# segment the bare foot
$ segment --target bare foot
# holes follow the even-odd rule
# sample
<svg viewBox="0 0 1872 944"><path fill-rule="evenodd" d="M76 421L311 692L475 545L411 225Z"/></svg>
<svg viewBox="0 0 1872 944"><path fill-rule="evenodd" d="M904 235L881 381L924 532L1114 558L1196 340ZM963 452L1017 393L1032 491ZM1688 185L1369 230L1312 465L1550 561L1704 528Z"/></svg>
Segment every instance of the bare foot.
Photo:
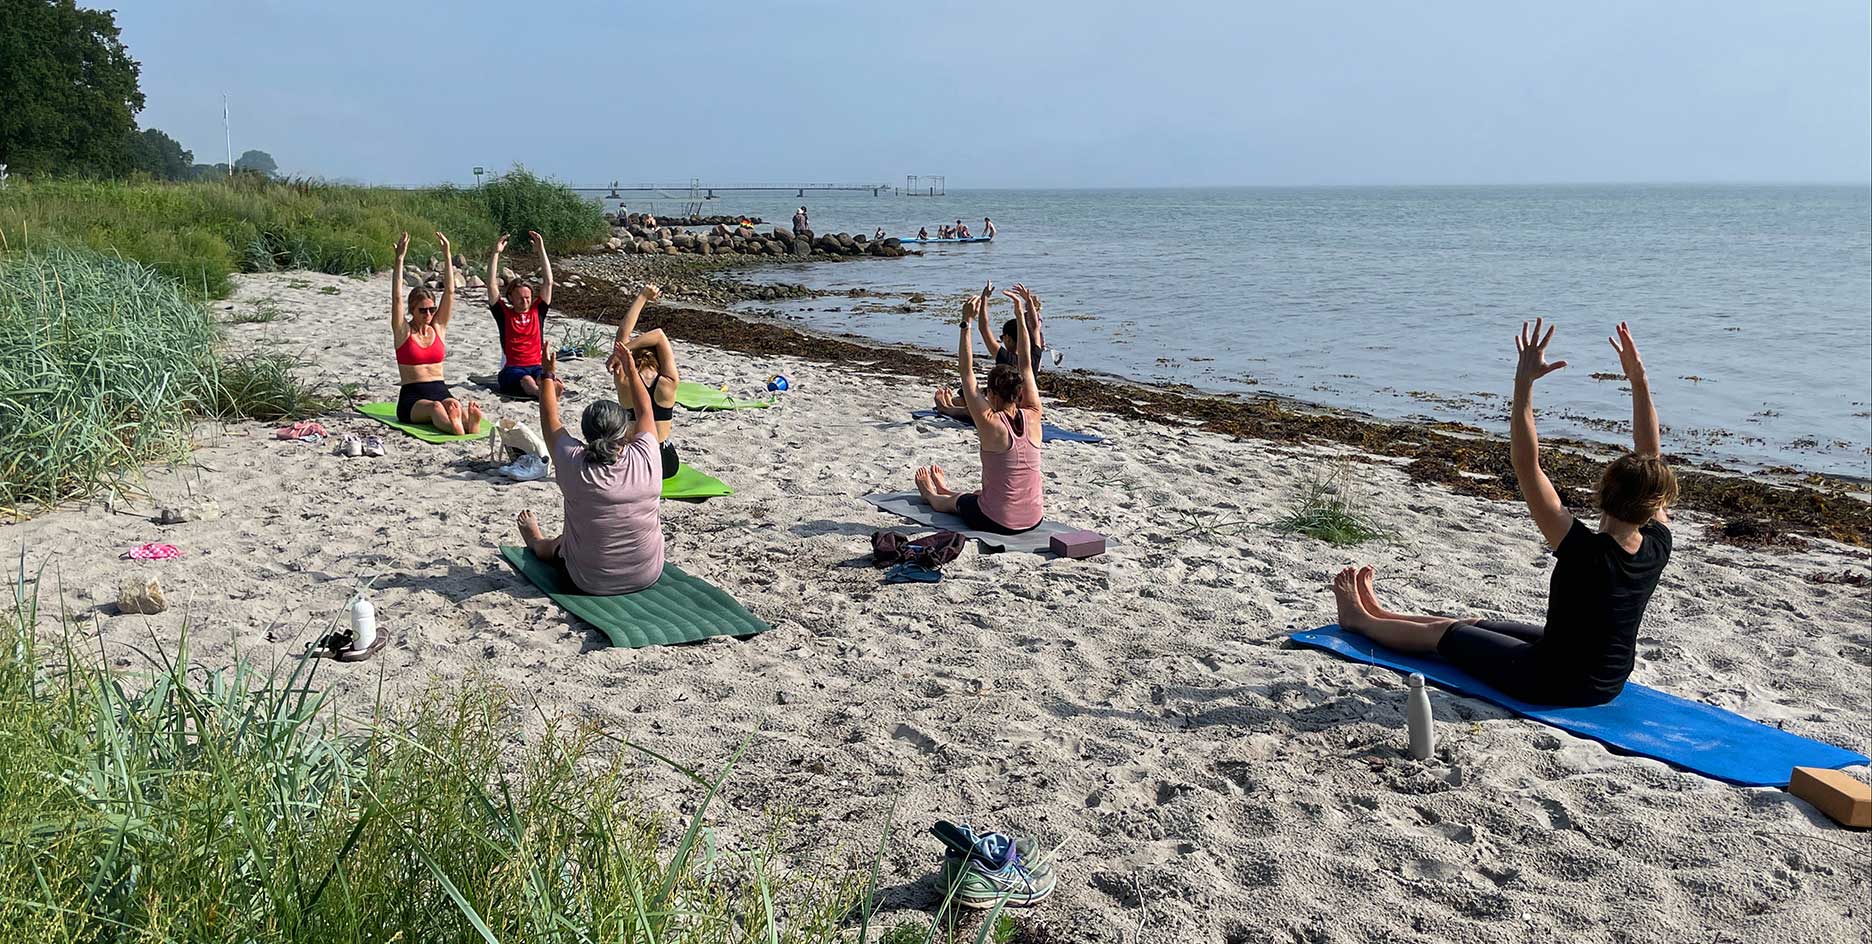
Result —
<svg viewBox="0 0 1872 944"><path fill-rule="evenodd" d="M446 431L458 435L463 433L460 403L453 399L443 401L440 405L443 412L444 424L433 424Z"/></svg>
<svg viewBox="0 0 1872 944"><path fill-rule="evenodd" d="M915 480L918 491L925 503L934 506L935 492L932 485L932 478L931 469L927 467L919 467L915 473Z"/></svg>
<svg viewBox="0 0 1872 944"><path fill-rule="evenodd" d="M521 512L517 517L517 522L521 536L530 549L543 540L543 534L534 515L529 509Z"/></svg>
<svg viewBox="0 0 1872 944"><path fill-rule="evenodd" d="M937 390L934 396L934 403L940 409L946 410L954 408L954 399L953 392L945 387Z"/></svg>
<svg viewBox="0 0 1872 944"><path fill-rule="evenodd" d="M470 434L478 432L483 418L483 414L477 402L470 401L467 408L467 417L463 431Z"/></svg>
<svg viewBox="0 0 1872 944"><path fill-rule="evenodd" d="M940 466L932 464L929 468L930 479L936 491L941 494L948 495L956 494L952 488L947 484L944 470Z"/></svg>
<svg viewBox="0 0 1872 944"><path fill-rule="evenodd" d="M1374 586L1375 568L1370 564L1360 567L1356 572L1356 578L1359 601L1362 607L1373 616L1387 617L1389 613L1376 599Z"/></svg>
<svg viewBox="0 0 1872 944"><path fill-rule="evenodd" d="M1332 589L1335 596L1338 622L1341 626L1356 627L1367 615L1359 602L1356 571L1349 566L1338 573L1332 583Z"/></svg>

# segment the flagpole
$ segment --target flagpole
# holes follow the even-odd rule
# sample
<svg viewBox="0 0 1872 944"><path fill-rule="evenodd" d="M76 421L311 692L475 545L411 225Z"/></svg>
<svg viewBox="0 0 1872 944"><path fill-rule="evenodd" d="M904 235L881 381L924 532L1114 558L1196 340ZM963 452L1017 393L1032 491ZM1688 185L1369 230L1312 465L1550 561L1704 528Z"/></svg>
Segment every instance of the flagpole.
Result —
<svg viewBox="0 0 1872 944"><path fill-rule="evenodd" d="M228 97L224 92L224 133L226 135L228 176L233 174L233 163L231 147L231 130L228 106Z"/></svg>

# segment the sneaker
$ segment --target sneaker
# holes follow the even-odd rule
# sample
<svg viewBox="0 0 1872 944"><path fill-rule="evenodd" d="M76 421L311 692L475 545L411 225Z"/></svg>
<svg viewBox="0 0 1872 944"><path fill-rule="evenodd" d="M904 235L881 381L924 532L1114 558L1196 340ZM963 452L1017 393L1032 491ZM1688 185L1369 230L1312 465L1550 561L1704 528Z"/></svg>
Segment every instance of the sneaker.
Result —
<svg viewBox="0 0 1872 944"><path fill-rule="evenodd" d="M998 906L1023 907L1038 904L1050 895L1056 885L1052 866L1031 839L1016 839L1000 833L977 833L969 827L943 822L931 829L945 844L941 892L957 905L973 909L986 909Z"/></svg>
<svg viewBox="0 0 1872 944"><path fill-rule="evenodd" d="M334 454L342 456L362 456L362 443L355 435L346 434L335 442Z"/></svg>
<svg viewBox="0 0 1872 944"><path fill-rule="evenodd" d="M1049 863L1033 865L1018 860L1012 861L998 869L989 869L978 860L950 854L944 856L940 892L956 905L977 911L997 907L1029 907L1040 903L1050 896L1056 885L1055 877Z"/></svg>
<svg viewBox="0 0 1872 944"><path fill-rule="evenodd" d="M524 454L508 465L501 467L500 472L518 481L533 481L545 478L549 472L547 463L534 454Z"/></svg>
<svg viewBox="0 0 1872 944"><path fill-rule="evenodd" d="M361 447L363 455L375 457L384 457L386 453L381 437L373 435L365 438L362 443Z"/></svg>

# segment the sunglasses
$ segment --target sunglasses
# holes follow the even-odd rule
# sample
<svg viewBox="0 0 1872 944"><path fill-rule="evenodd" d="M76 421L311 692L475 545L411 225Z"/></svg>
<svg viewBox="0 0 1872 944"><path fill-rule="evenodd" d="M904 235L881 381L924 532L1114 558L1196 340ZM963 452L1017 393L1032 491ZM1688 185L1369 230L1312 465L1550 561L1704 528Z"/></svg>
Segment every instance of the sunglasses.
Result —
<svg viewBox="0 0 1872 944"><path fill-rule="evenodd" d="M438 306L426 306L415 308L415 312L426 314L433 314L438 310Z"/></svg>

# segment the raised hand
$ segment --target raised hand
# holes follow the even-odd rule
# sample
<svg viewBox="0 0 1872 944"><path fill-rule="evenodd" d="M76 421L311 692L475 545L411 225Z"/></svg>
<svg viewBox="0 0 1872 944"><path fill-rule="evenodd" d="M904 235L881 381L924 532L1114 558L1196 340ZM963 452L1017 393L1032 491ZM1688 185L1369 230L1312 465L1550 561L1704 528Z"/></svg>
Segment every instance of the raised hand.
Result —
<svg viewBox="0 0 1872 944"><path fill-rule="evenodd" d="M528 234L532 243L535 248L543 251L544 247L544 238L536 231L529 231Z"/></svg>
<svg viewBox="0 0 1872 944"><path fill-rule="evenodd" d="M1607 339L1618 354L1624 374L1632 382L1643 382L1645 378L1645 368L1628 326L1625 322L1621 322L1617 327L1615 336Z"/></svg>
<svg viewBox="0 0 1872 944"><path fill-rule="evenodd" d="M1537 318L1531 327L1525 321L1516 342L1518 357L1516 380L1518 385L1528 385L1550 373L1568 366L1566 361L1557 361L1550 364L1546 360L1546 349L1555 332L1555 328L1550 325L1542 335L1543 319Z"/></svg>
<svg viewBox="0 0 1872 944"><path fill-rule="evenodd" d="M606 362L606 368L614 377L621 380L625 376L625 372L634 368L634 356L625 343L620 341L614 344L614 350Z"/></svg>
<svg viewBox="0 0 1872 944"><path fill-rule="evenodd" d="M408 232L403 232L400 236L395 245L395 253L398 259L406 257L407 252L410 242L410 238Z"/></svg>
<svg viewBox="0 0 1872 944"><path fill-rule="evenodd" d="M507 247L509 239L509 234L502 234L497 240L493 251L496 253L504 252Z"/></svg>
<svg viewBox="0 0 1872 944"><path fill-rule="evenodd" d="M962 313L959 323L965 331L983 308L985 296L969 296L964 299L962 306Z"/></svg>
<svg viewBox="0 0 1872 944"><path fill-rule="evenodd" d="M1011 300L1015 312L1018 316L1023 310L1026 305L1026 299L1020 294L1018 285L1012 289L1004 290L1001 294Z"/></svg>
<svg viewBox="0 0 1872 944"><path fill-rule="evenodd" d="M653 284L645 283L639 290L637 294L647 303L655 301L661 297L661 291L659 287Z"/></svg>
<svg viewBox="0 0 1872 944"><path fill-rule="evenodd" d="M986 300L992 296L994 289L993 283L991 280L985 283L980 295L981 299Z"/></svg>
<svg viewBox="0 0 1872 944"><path fill-rule="evenodd" d="M434 233L443 256L448 257L451 255L450 250L451 246L450 242L446 236L439 231Z"/></svg>

